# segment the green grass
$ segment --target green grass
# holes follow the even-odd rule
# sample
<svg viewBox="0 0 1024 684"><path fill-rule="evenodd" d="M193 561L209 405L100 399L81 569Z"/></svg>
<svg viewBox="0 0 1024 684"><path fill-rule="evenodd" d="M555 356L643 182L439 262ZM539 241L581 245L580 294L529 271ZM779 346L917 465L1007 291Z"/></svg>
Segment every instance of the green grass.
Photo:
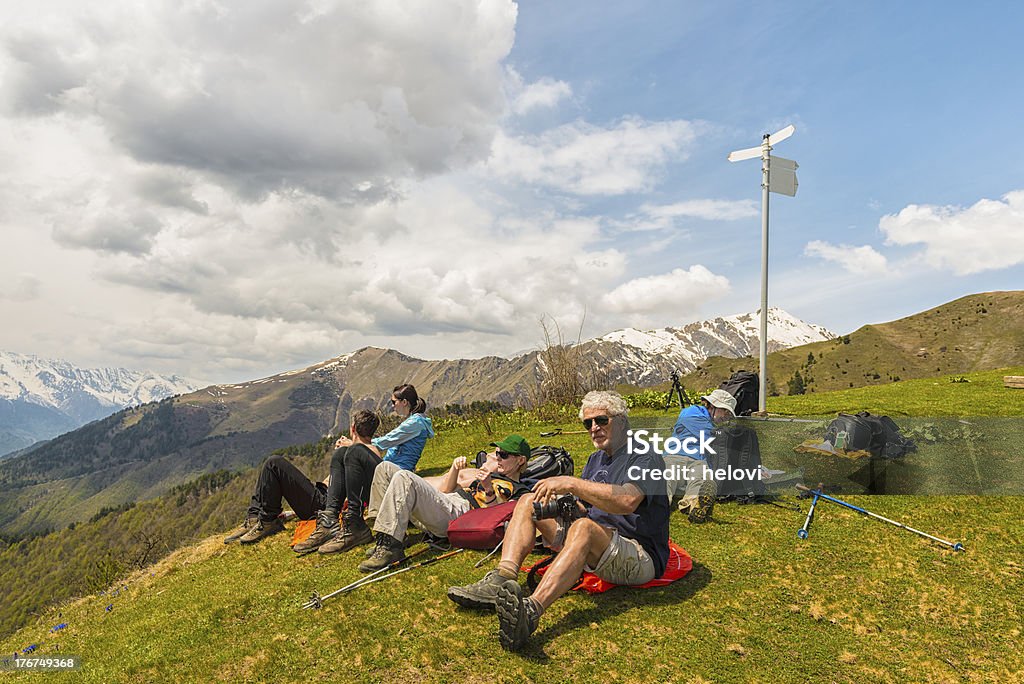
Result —
<svg viewBox="0 0 1024 684"><path fill-rule="evenodd" d="M1003 387L1003 377L1009 375L1024 375L1024 366L993 370L903 381L883 385L821 393L790 396L768 397L767 407L770 412L788 415L818 415L865 410L875 414L887 414L891 416L956 416L1019 417L1024 415L1024 390Z"/></svg>
<svg viewBox="0 0 1024 684"><path fill-rule="evenodd" d="M856 504L966 546L966 553L954 553L911 534L821 502L809 540L796 539L808 505L789 496L781 503L800 506L803 512L767 505L719 505L712 524L692 527L674 512L670 536L692 554L696 565L689 576L662 590L617 589L597 597L574 593L553 604L524 654L506 654L497 646L495 616L459 609L445 597L445 587L477 579L492 564L471 568L484 554L471 552L331 600L318 612L299 608L314 588L324 594L357 578L358 551L339 557L294 557L282 535L253 547L223 546L219 536L183 550L120 583L118 595L93 595L54 609L33 624L0 641L0 653L39 643L38 654L79 654L85 663L81 672L51 677L86 682L222 681L283 682L333 681L776 682L1020 681L1024 658L1020 650L1024 576L1021 548L1024 499L1015 496L981 497L843 496ZM537 434L552 427L577 428L569 413L554 423L540 423L527 414L511 414L444 430L430 442L422 463L427 472L438 472L456 455L469 453L511 430L532 440L565 445L581 465L590 448L586 434L540 439ZM906 406L915 411L952 392L979 389L974 406L1002 406L999 389L971 376L972 383L901 384ZM788 398L820 402L769 408L803 414L833 412L832 396ZM843 410L884 409L895 396L856 395L867 403L840 406ZM666 416L663 412L639 410L638 417ZM68 629L50 634L50 626L67 621Z"/></svg>

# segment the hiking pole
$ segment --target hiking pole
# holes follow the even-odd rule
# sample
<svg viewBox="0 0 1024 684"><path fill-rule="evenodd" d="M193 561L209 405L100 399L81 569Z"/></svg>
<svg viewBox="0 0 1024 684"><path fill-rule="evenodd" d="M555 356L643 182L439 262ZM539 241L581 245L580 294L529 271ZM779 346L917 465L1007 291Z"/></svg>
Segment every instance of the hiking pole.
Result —
<svg viewBox="0 0 1024 684"><path fill-rule="evenodd" d="M318 609L322 607L324 601L337 595L343 593L353 590L366 583L373 578L389 570L396 568L411 559L429 550L429 545L387 566L362 577L347 585L324 596L320 596L315 590L311 595L310 599L301 607L305 609Z"/></svg>
<svg viewBox="0 0 1024 684"><path fill-rule="evenodd" d="M556 436L564 434L586 434L590 431L584 430L574 430L566 431L561 428L559 428L553 431L543 432L540 433L540 437L549 437Z"/></svg>
<svg viewBox="0 0 1024 684"><path fill-rule="evenodd" d="M809 535L809 527L812 521L816 505L818 501L819 495L816 491L815 493L806 518L804 524L797 534L800 539L807 539Z"/></svg>
<svg viewBox="0 0 1024 684"><path fill-rule="evenodd" d="M873 518L880 520L911 532L949 547L955 551L965 551L961 542L952 543L908 526L902 523L887 518L851 504L824 494L820 490L812 490L798 483L797 488L803 491L808 491L815 495L815 501L819 497Z"/></svg>
<svg viewBox="0 0 1024 684"><path fill-rule="evenodd" d="M348 590L351 591L362 587L418 568L427 566L458 554L466 550L465 548L460 548L449 552L394 571L368 580Z"/></svg>

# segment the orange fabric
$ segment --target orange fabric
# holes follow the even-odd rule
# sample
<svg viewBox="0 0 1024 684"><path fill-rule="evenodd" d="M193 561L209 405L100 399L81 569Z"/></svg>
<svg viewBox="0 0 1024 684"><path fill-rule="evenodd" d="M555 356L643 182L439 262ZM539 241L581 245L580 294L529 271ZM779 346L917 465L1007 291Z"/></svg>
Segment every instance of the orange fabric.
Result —
<svg viewBox="0 0 1024 684"><path fill-rule="evenodd" d="M290 545L293 546L307 539L312 534L316 527L316 519L311 520L303 520L299 521L293 534L293 537Z"/></svg>
<svg viewBox="0 0 1024 684"><path fill-rule="evenodd" d="M666 586L683 577L692 569L693 564L692 559L686 551L670 540L669 545L669 556L664 573L660 577L634 588L648 588ZM584 572L579 582L572 588L593 594L605 592L619 585L607 581L589 572ZM541 577L548 568L544 567L537 572Z"/></svg>

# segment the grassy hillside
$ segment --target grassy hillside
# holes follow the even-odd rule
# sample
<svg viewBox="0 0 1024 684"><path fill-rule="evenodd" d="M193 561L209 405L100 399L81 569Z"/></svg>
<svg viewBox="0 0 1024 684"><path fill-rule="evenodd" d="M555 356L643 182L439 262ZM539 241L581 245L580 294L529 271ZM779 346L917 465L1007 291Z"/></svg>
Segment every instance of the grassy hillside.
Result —
<svg viewBox="0 0 1024 684"><path fill-rule="evenodd" d="M495 617L457 609L444 595L445 587L480 576L472 566L483 554L471 552L329 601L320 612L299 609L311 591L329 592L358 577L358 556L294 558L283 535L251 548L222 545L220 534L185 549L103 591L54 608L18 632L0 639L0 653L38 644L37 655L75 654L85 662L75 681L118 682L191 681L308 681L311 677L336 681L808 681L1020 681L1024 658L1019 648L1024 567L1020 560L1022 497L843 497L967 547L959 555L896 529L822 502L809 540L796 539L808 505L791 498L780 502L803 511L765 505L719 505L714 523L696 528L673 513L671 536L694 556L695 568L688 577L663 590L616 589L600 598L574 594L555 603L525 654L505 655L494 640ZM574 428L571 410L551 422L520 412L450 426L429 442L422 465L436 473L456 454L471 453L497 435L516 430L539 442L538 433L555 425ZM973 406L1004 405L1002 388L970 375L971 383L898 384L907 413L960 391L980 392ZM867 388L845 396L843 410L892 407ZM580 463L590 449L586 435L566 435L548 440L567 446ZM831 413L826 394L819 405L771 407L806 414ZM666 418L663 412L639 410L638 419Z"/></svg>
<svg viewBox="0 0 1024 684"><path fill-rule="evenodd" d="M884 324L869 325L836 339L783 350L769 355L768 394L788 394L788 382L799 372L809 393L887 384L894 381L1024 365L1024 290L971 295L918 314ZM731 359L716 357L701 364L700 369L682 378L687 387L715 386L737 369L758 370L757 358Z"/></svg>

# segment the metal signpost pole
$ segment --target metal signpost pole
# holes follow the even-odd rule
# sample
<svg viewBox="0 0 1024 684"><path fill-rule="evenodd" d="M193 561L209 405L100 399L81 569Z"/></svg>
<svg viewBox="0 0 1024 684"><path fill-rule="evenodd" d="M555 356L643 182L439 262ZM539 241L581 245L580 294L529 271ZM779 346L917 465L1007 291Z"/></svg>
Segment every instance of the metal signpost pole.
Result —
<svg viewBox="0 0 1024 684"><path fill-rule="evenodd" d="M795 172L798 166L794 161L781 158L772 159L770 153L772 146L790 137L796 129L790 125L772 134L765 134L760 146L731 152L727 158L731 162L760 157L762 161L762 252L760 324L759 343L760 360L759 365L759 389L758 412L763 415L766 411L767 380L768 296L769 194L775 192L791 196L795 196L798 183ZM775 179L772 179L772 166L776 166Z"/></svg>
<svg viewBox="0 0 1024 684"><path fill-rule="evenodd" d="M766 410L767 343L768 331L767 323L768 311L768 266L769 232L769 200L770 178L770 152L769 135L765 133L761 147L762 169L762 248L760 321L759 350L759 387L758 412L764 414Z"/></svg>

